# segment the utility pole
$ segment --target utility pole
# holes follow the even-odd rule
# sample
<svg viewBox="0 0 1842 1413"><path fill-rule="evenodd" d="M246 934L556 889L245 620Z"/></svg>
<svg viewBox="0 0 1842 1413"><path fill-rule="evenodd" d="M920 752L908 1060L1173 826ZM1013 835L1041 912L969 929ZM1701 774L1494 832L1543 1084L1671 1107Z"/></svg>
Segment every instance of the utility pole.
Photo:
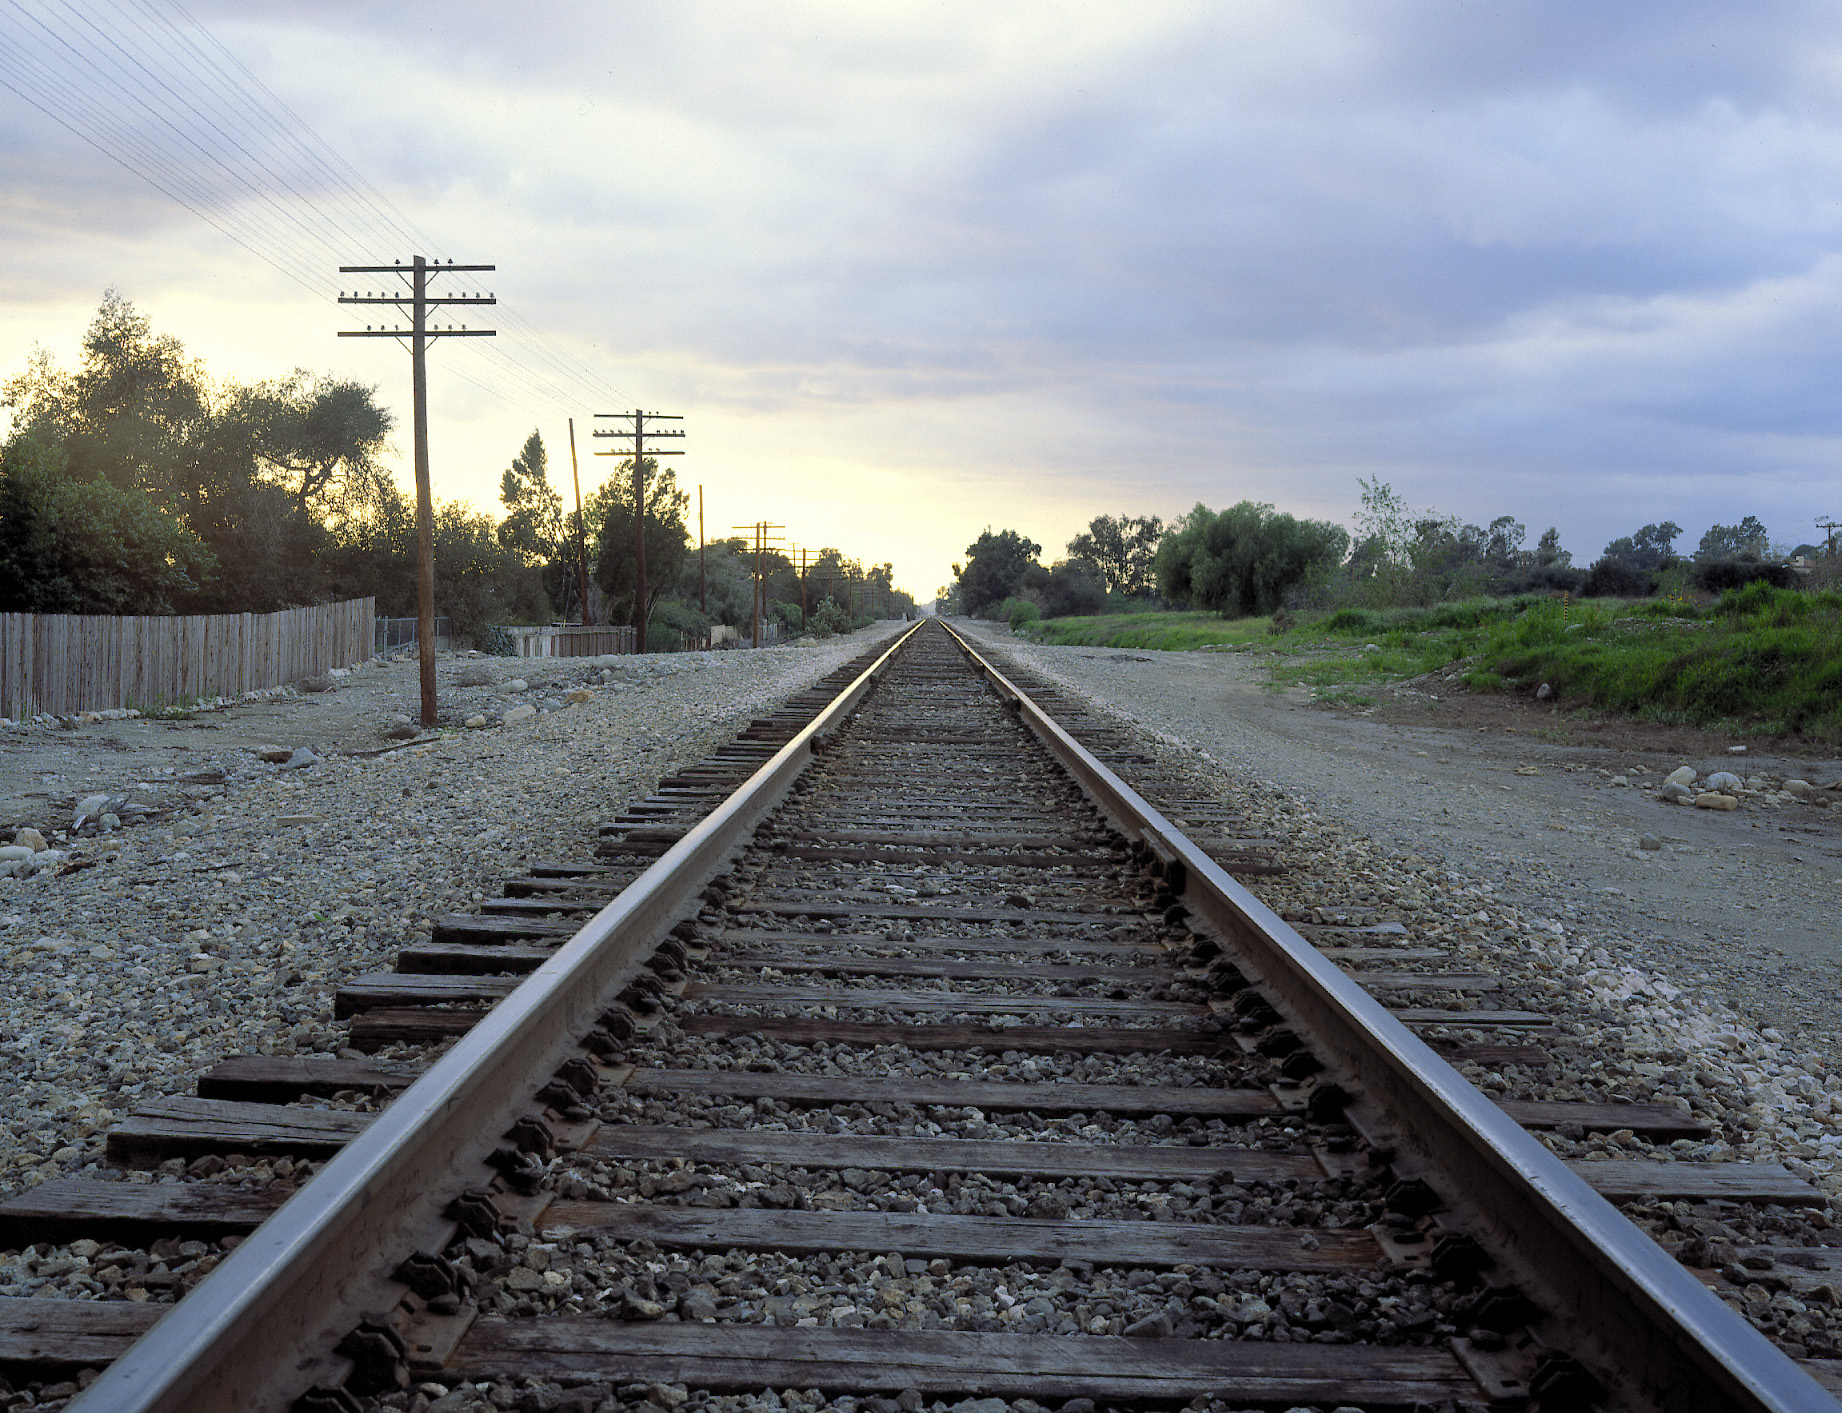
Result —
<svg viewBox="0 0 1842 1413"><path fill-rule="evenodd" d="M755 567L753 601L753 623L752 646L759 649L761 642L765 603L765 592L762 570L763 557L770 541L769 531L786 528L782 525L764 521L746 525L734 525L732 529L749 529L755 536L754 551Z"/></svg>
<svg viewBox="0 0 1842 1413"><path fill-rule="evenodd" d="M1827 556L1833 560L1836 553L1836 531L1842 527L1842 523L1827 517L1815 520L1816 527L1826 532L1827 536Z"/></svg>
<svg viewBox="0 0 1842 1413"><path fill-rule="evenodd" d="M636 583L634 612L637 653L647 652L647 585L644 540L645 518L644 465L647 439L684 438L684 431L671 429L647 431L646 421L682 421L682 416L646 412L636 409L630 413L595 414L597 418L631 419L631 430L624 429L593 432L596 437L632 437L633 447ZM651 455L683 455L682 450L655 450ZM607 451L596 455L619 456L621 452Z"/></svg>
<svg viewBox="0 0 1842 1413"><path fill-rule="evenodd" d="M699 560L700 568L700 612L707 617L706 543L705 545L703 487L701 482L698 487Z"/></svg>
<svg viewBox="0 0 1842 1413"><path fill-rule="evenodd" d="M581 498L575 434L572 416L568 422L573 481L577 515L577 532L579 556L579 579L581 599L581 621L585 627L592 623L589 607L588 571L586 556L585 523Z"/></svg>
<svg viewBox="0 0 1842 1413"><path fill-rule="evenodd" d="M429 311L443 305L495 305L492 294L432 298L427 291L430 275L495 270L495 265L462 265L433 263L418 254L410 266L340 266L340 272L395 275L409 286L404 293L340 292L340 304L385 305L408 311L411 321L408 330L399 325L338 332L339 337L408 337L412 361L414 464L417 498L418 567L418 628L422 727L436 725L437 707L434 665L435 627L433 584L432 511L428 442L426 348L439 337L493 337L497 330L474 330L428 324Z"/></svg>
<svg viewBox="0 0 1842 1413"><path fill-rule="evenodd" d="M801 562L800 567L800 579L802 626L806 626L809 616L808 597L807 562L808 551L802 547L800 551Z"/></svg>

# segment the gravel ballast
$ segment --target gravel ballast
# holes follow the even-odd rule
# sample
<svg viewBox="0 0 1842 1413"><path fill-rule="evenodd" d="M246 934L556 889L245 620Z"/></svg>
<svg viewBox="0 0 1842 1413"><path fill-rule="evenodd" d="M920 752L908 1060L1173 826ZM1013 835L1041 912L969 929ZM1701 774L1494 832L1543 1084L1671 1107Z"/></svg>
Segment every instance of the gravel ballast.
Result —
<svg viewBox="0 0 1842 1413"><path fill-rule="evenodd" d="M35 826L48 836L34 872L0 881L0 1196L97 1164L105 1132L143 1097L189 1092L198 1074L229 1054L336 1052L343 1032L331 1022L332 995L344 977L391 967L400 946L426 937L435 915L470 909L529 861L589 857L599 824L651 790L658 779L731 739L743 725L899 628L892 623L809 647L630 658L610 669L594 661L500 659L442 655L442 714L477 716L497 702L534 702L540 713L510 726L453 729L378 756L337 753L389 747L384 732L415 706L414 661L354 668L333 692L279 696L178 722L108 721L71 730L33 728L0 736L11 795L143 800L151 809L101 833L93 819L71 839L58 839L52 805L38 804ZM304 744L317 763L284 764ZM274 743L282 762L259 760L258 748Z"/></svg>

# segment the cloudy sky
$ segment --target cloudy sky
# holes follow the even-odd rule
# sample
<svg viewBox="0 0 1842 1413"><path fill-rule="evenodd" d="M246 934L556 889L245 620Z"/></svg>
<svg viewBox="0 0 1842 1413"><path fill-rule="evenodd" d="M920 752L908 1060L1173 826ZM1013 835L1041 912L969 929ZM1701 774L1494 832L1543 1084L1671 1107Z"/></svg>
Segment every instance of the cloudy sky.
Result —
<svg viewBox="0 0 1842 1413"><path fill-rule="evenodd" d="M1053 552L1099 512L1164 515L1249 498L1348 523L1364 476L1388 480L1410 501L1482 523L1507 512L1590 560L1609 539L1663 517L1700 531L1754 513L1787 545L1814 538L1813 517L1838 513L1838 298L1842 265L1842 12L1818 4L1590 3L960 3L291 4L188 3L209 39L162 0L27 0L0 10L0 73L38 84L24 97L1 90L0 374L41 343L68 361L105 287L116 287L224 375L261 378L299 365L374 381L408 424L408 359L389 341L338 340L337 263L408 257L401 231L428 239L430 256L496 263L499 339L438 345L431 374L436 493L492 504L500 471L535 424L567 477L565 418L637 405L685 415L681 481L705 486L711 530L768 517L795 543L896 562L899 582L925 596L984 525L1019 528ZM94 137L198 206L187 211L47 114L86 114ZM268 90L266 113L232 103L231 59ZM297 118L373 190L300 143Z"/></svg>

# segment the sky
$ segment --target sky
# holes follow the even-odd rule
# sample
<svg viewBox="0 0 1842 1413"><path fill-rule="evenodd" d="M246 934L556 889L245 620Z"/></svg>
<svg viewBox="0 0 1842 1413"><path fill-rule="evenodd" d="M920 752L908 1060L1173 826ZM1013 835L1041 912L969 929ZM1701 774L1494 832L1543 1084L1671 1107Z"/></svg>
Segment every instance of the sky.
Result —
<svg viewBox="0 0 1842 1413"><path fill-rule="evenodd" d="M927 597L983 528L1017 528L1054 556L1096 514L1175 515L1247 499L1351 524L1362 477L1387 481L1415 508L1557 528L1579 563L1649 521L1675 520L1689 549L1707 526L1756 514L1785 547L1819 538L1813 519L1841 515L1842 11L1801 3L1245 3L811 3L399 4L21 0L0 8L0 70L30 92L0 91L0 378L41 345L68 365L105 288L116 288L223 377L259 379L302 367L372 383L399 417L396 464L409 465L409 359L393 341L338 339L365 311L337 307L338 264L430 257L491 264L499 338L439 343L431 356L431 451L436 494L495 509L500 473L536 426L567 494L567 417L575 417L585 491L613 462L589 460L592 414L638 407L684 416L680 484L704 487L708 533L766 518L795 546L837 545ZM231 63L259 105L231 111ZM128 167L190 197L188 210Z"/></svg>

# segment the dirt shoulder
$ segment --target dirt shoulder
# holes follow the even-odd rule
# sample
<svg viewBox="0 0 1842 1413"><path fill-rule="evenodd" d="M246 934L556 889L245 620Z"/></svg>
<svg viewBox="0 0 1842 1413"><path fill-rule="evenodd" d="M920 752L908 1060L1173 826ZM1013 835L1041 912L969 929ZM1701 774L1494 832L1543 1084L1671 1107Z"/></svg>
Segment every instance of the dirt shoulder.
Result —
<svg viewBox="0 0 1842 1413"><path fill-rule="evenodd" d="M1743 1016L1812 1050L1834 1053L1842 1030L1842 936L1836 918L1842 887L1842 810L1748 798L1739 810L1719 813L1663 804L1641 788L1680 766L1770 778L1799 777L1821 787L1842 781L1842 759L1751 746L1743 756L1729 755L1727 739L1675 728L1576 717L1540 703L1376 691L1377 705L1356 711L1314 706L1305 690L1272 691L1261 663L1240 654L1045 647L984 627L986 639L1154 731L1203 751L1247 783L1272 782L1398 850L1492 882L1505 899L1560 917L1573 929L1602 934L1621 956L1690 990L1713 991ZM1662 847L1639 847L1647 833Z"/></svg>

